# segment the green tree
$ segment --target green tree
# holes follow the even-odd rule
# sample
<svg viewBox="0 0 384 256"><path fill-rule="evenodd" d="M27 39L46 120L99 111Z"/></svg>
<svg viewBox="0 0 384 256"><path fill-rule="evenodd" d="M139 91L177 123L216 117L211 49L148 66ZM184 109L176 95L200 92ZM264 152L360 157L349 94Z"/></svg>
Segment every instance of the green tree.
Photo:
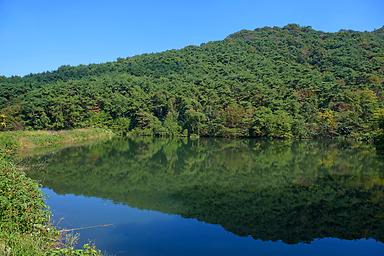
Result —
<svg viewBox="0 0 384 256"><path fill-rule="evenodd" d="M6 126L6 115L2 114L0 114L0 129L7 127Z"/></svg>
<svg viewBox="0 0 384 256"><path fill-rule="evenodd" d="M256 110L255 119L253 130L254 135L259 136L279 138L292 138L292 130L293 118L286 112L282 110L278 110L274 112L270 109L265 107L262 107Z"/></svg>

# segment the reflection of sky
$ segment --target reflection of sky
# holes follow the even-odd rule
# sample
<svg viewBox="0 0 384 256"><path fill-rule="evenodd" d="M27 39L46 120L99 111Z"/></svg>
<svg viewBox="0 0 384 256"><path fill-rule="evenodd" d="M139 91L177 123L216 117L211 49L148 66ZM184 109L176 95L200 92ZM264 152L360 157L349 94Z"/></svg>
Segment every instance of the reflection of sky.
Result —
<svg viewBox="0 0 384 256"><path fill-rule="evenodd" d="M104 224L113 224L113 226L97 228L79 231L81 238L80 242L84 243L90 240L95 241L98 248L105 250L110 254L135 256L136 255L245 255L309 255L314 256L319 255L346 255L350 256L365 255L373 256L378 255L384 255L384 244L371 239L352 241L329 238L316 240L310 244L303 244L289 245L282 242L265 242L246 237L240 237L227 231L218 225L209 224L192 219L186 219L176 215L165 214L160 212L138 209L97 198L71 195L59 195L49 189L42 189L48 196L47 202L55 216L53 220L56 224L62 217L59 227L72 228L83 227Z"/></svg>

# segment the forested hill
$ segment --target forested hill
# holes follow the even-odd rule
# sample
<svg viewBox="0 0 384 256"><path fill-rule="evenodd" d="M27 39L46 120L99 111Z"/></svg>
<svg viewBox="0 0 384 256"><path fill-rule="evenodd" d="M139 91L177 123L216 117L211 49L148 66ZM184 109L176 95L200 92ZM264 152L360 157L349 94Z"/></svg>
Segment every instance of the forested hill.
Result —
<svg viewBox="0 0 384 256"><path fill-rule="evenodd" d="M295 25L288 25L282 28L261 28L253 31L245 30L232 34L223 40L154 54L146 54L101 64L82 65L74 67L64 65L55 71L18 77L0 77L0 124L5 123L5 129L64 129L94 126L109 127L124 133L148 135L244 136L290 138L288 137L341 136L368 139L384 130L384 28L369 32L360 32L345 30L335 33L327 33Z"/></svg>

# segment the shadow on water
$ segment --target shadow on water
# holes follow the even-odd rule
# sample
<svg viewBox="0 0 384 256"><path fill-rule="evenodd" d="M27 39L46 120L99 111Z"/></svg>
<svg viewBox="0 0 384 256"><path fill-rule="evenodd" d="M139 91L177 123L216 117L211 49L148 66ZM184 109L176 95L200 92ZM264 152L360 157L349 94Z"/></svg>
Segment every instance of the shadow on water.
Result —
<svg viewBox="0 0 384 256"><path fill-rule="evenodd" d="M384 242L384 159L376 155L374 147L342 143L313 141L293 142L250 140L202 139L192 141L177 139L136 138L115 140L104 143L67 149L48 155L30 158L26 161L31 168L28 176L41 181L44 186L52 189L59 194L73 194L91 196L108 199L137 208L154 210L166 213L177 214L187 218L194 218L207 223L218 224L231 232L240 236L251 236L255 239L276 241L280 240L290 244L302 242L310 242L315 239L328 237L348 239L372 238Z"/></svg>

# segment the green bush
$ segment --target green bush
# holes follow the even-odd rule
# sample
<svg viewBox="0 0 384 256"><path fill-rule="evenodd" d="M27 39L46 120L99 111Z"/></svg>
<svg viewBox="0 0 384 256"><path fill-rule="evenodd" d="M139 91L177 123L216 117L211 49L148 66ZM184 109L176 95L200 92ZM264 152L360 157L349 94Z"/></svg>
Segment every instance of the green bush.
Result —
<svg viewBox="0 0 384 256"><path fill-rule="evenodd" d="M0 132L0 255L11 256L70 255L89 256L102 254L92 246L87 245L81 250L76 250L72 247L59 243L60 233L50 224L50 213L43 199L43 195L40 189L39 184L29 178L20 170L15 166L13 162L18 151L26 148L47 147L58 147L76 143L80 143L98 138L106 138L111 137L111 133L105 130L99 129L92 130L77 130L65 132L46 132L42 131L36 132L27 131L23 132Z"/></svg>

